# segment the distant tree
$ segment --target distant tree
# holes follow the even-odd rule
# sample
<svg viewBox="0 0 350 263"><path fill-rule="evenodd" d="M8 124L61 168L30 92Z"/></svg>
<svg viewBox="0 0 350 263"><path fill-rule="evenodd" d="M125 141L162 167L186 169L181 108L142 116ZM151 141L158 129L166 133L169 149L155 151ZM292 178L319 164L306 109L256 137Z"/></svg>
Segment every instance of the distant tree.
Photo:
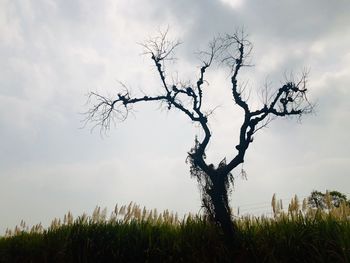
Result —
<svg viewBox="0 0 350 263"><path fill-rule="evenodd" d="M91 107L87 113L87 120L106 130L110 129L111 120L124 121L135 104L146 102L157 102L165 105L168 110L175 108L183 113L195 124L202 128L204 135L200 140L196 135L194 146L188 153L187 160L190 165L190 174L198 181L201 190L202 204L208 217L221 227L226 238L232 241L236 238L236 227L232 219L231 209L229 203L229 195L233 181L232 171L244 162L245 153L251 143L256 132L267 125L270 121L277 117L300 116L312 112L313 106L308 102L306 83L308 74L304 71L298 79L292 78L288 80L275 91L269 95L266 87L264 94L261 108L253 110L244 95L244 85L240 85L238 81L239 72L245 67L250 66L247 60L252 49L252 45L243 32L238 32L214 38L209 44L208 50L200 52L201 65L196 83L192 85L179 82L170 81L167 77L164 66L166 62L173 59L174 51L180 42L168 40L166 31L142 44L145 50L144 54L149 55L157 71L163 88L159 94L148 94L141 96L132 96L128 88L123 84L123 90L114 97L107 97L94 92L89 93ZM224 159L216 165L209 163L206 159L206 152L212 133L208 123L210 112L205 112L202 107L204 99L203 94L206 88L205 74L215 61L229 68L230 72L230 81L228 88L236 105L242 110L244 117L240 128L238 144L231 149L237 153L231 160Z"/></svg>
<svg viewBox="0 0 350 263"><path fill-rule="evenodd" d="M316 191L311 192L311 194L308 198L308 205L312 208L317 208L324 209L326 208L326 204L324 198L324 194L321 192L314 190Z"/></svg>
<svg viewBox="0 0 350 263"><path fill-rule="evenodd" d="M340 192L336 191L327 191L324 193L315 190L311 192L311 193L307 200L308 202L308 206L311 208L321 209L325 209L329 208L330 205L335 207L339 207L342 202L346 203L348 205L350 204L350 200L347 199L346 195Z"/></svg>
<svg viewBox="0 0 350 263"><path fill-rule="evenodd" d="M331 197L331 201L333 206L335 207L339 207L341 203L341 202L345 202L345 203L349 204L349 200L348 200L346 195L340 192L336 191L330 191L329 194Z"/></svg>

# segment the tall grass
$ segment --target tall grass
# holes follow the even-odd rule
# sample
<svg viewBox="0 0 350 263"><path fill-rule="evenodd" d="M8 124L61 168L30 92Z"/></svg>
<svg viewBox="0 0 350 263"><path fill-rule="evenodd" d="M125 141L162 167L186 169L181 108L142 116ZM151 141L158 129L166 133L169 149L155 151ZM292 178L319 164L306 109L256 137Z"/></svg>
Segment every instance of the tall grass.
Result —
<svg viewBox="0 0 350 263"><path fill-rule="evenodd" d="M292 198L287 210L283 210L281 202L274 195L272 202L273 217L258 217L248 216L237 218L235 222L237 226L239 243L230 247L226 246L219 228L212 224L203 216L189 214L180 219L177 215L166 210L159 214L157 210L148 210L132 203L127 206L116 207L109 217L106 210L97 206L91 216L84 214L74 219L71 213L66 214L62 219L54 219L49 227L45 230L40 224L29 228L23 221L12 230L7 230L5 237L0 238L0 262L350 262L350 208L343 203L338 207L334 207L330 204L326 210L317 210L301 205L297 197Z"/></svg>

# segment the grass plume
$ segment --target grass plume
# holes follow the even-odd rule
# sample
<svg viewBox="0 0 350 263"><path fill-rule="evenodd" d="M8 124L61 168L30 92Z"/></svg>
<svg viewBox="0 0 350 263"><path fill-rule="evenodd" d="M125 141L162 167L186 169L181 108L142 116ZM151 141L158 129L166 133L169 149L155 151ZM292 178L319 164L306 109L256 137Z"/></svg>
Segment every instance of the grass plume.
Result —
<svg viewBox="0 0 350 263"><path fill-rule="evenodd" d="M44 229L41 224L30 227L23 221L12 230L7 230L5 236L0 239L0 262L233 262L350 262L350 209L347 203L341 203L337 208L328 200L326 209L315 209L308 206L305 200L301 202L297 196L293 197L287 209L283 209L282 201L274 195L271 204L273 213L272 217L263 216L259 217L249 216L243 216L235 219L239 234L239 243L234 247L227 247L219 228L209 222L205 216L189 214L180 219L177 214L167 211L159 212L155 209L149 210L134 203L122 206L117 205L108 217L107 210L97 206L91 216L84 214L75 218L70 211L61 219L55 218L48 228Z"/></svg>

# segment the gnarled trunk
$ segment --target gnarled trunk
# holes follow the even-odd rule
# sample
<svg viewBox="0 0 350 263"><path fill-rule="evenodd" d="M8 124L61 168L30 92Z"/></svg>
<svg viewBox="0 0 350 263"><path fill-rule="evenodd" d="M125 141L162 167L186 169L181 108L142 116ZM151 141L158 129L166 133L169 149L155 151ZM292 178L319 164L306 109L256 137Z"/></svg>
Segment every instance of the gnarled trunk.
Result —
<svg viewBox="0 0 350 263"><path fill-rule="evenodd" d="M229 204L228 198L229 184L228 174L223 174L212 171L214 172L211 174L207 175L207 182L203 190L203 205L207 211L206 212L215 223L220 226L223 232L224 236L227 241L231 243L236 242L237 238L237 233L236 228L231 216L231 210Z"/></svg>

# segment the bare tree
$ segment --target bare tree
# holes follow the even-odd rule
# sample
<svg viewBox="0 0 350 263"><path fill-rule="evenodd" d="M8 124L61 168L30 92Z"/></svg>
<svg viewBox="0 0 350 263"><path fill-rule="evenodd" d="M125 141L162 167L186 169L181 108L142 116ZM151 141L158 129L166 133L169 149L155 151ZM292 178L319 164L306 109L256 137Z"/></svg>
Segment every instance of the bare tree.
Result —
<svg viewBox="0 0 350 263"><path fill-rule="evenodd" d="M303 73L299 79L287 81L277 90L269 96L267 90L264 94L262 106L259 110L252 110L242 95L243 89L238 83L238 76L242 68L249 66L247 59L253 47L243 32L237 32L232 35L227 35L214 38L209 44L208 50L201 52L201 65L196 85L185 85L181 83L168 82L163 65L168 61L173 59L173 52L180 42L168 40L167 31L162 33L157 37L149 40L142 44L145 50L145 54L150 56L153 61L163 87L162 92L157 95L147 95L139 97L132 97L127 87L123 85L123 90L114 99L92 92L88 96L93 100L91 108L87 113L87 120L92 122L104 129L110 129L111 119L124 121L135 104L143 102L155 102L164 103L169 110L174 108L182 112L195 124L199 125L205 133L201 141L196 137L194 146L188 153L187 159L190 164L190 174L197 179L201 190L202 204L209 218L219 225L228 239L234 240L236 231L229 204L229 195L233 180L232 170L244 162L245 153L253 139L253 135L260 129L266 126L274 117L299 116L312 112L312 106L306 97L307 91L306 86L307 74ZM206 150L212 134L208 122L209 113L202 111L203 97L203 85L205 81L205 74L214 61L221 63L230 69L230 88L234 101L244 113L244 118L240 130L238 143L235 147L236 156L229 160L224 159L217 165L206 162Z"/></svg>

